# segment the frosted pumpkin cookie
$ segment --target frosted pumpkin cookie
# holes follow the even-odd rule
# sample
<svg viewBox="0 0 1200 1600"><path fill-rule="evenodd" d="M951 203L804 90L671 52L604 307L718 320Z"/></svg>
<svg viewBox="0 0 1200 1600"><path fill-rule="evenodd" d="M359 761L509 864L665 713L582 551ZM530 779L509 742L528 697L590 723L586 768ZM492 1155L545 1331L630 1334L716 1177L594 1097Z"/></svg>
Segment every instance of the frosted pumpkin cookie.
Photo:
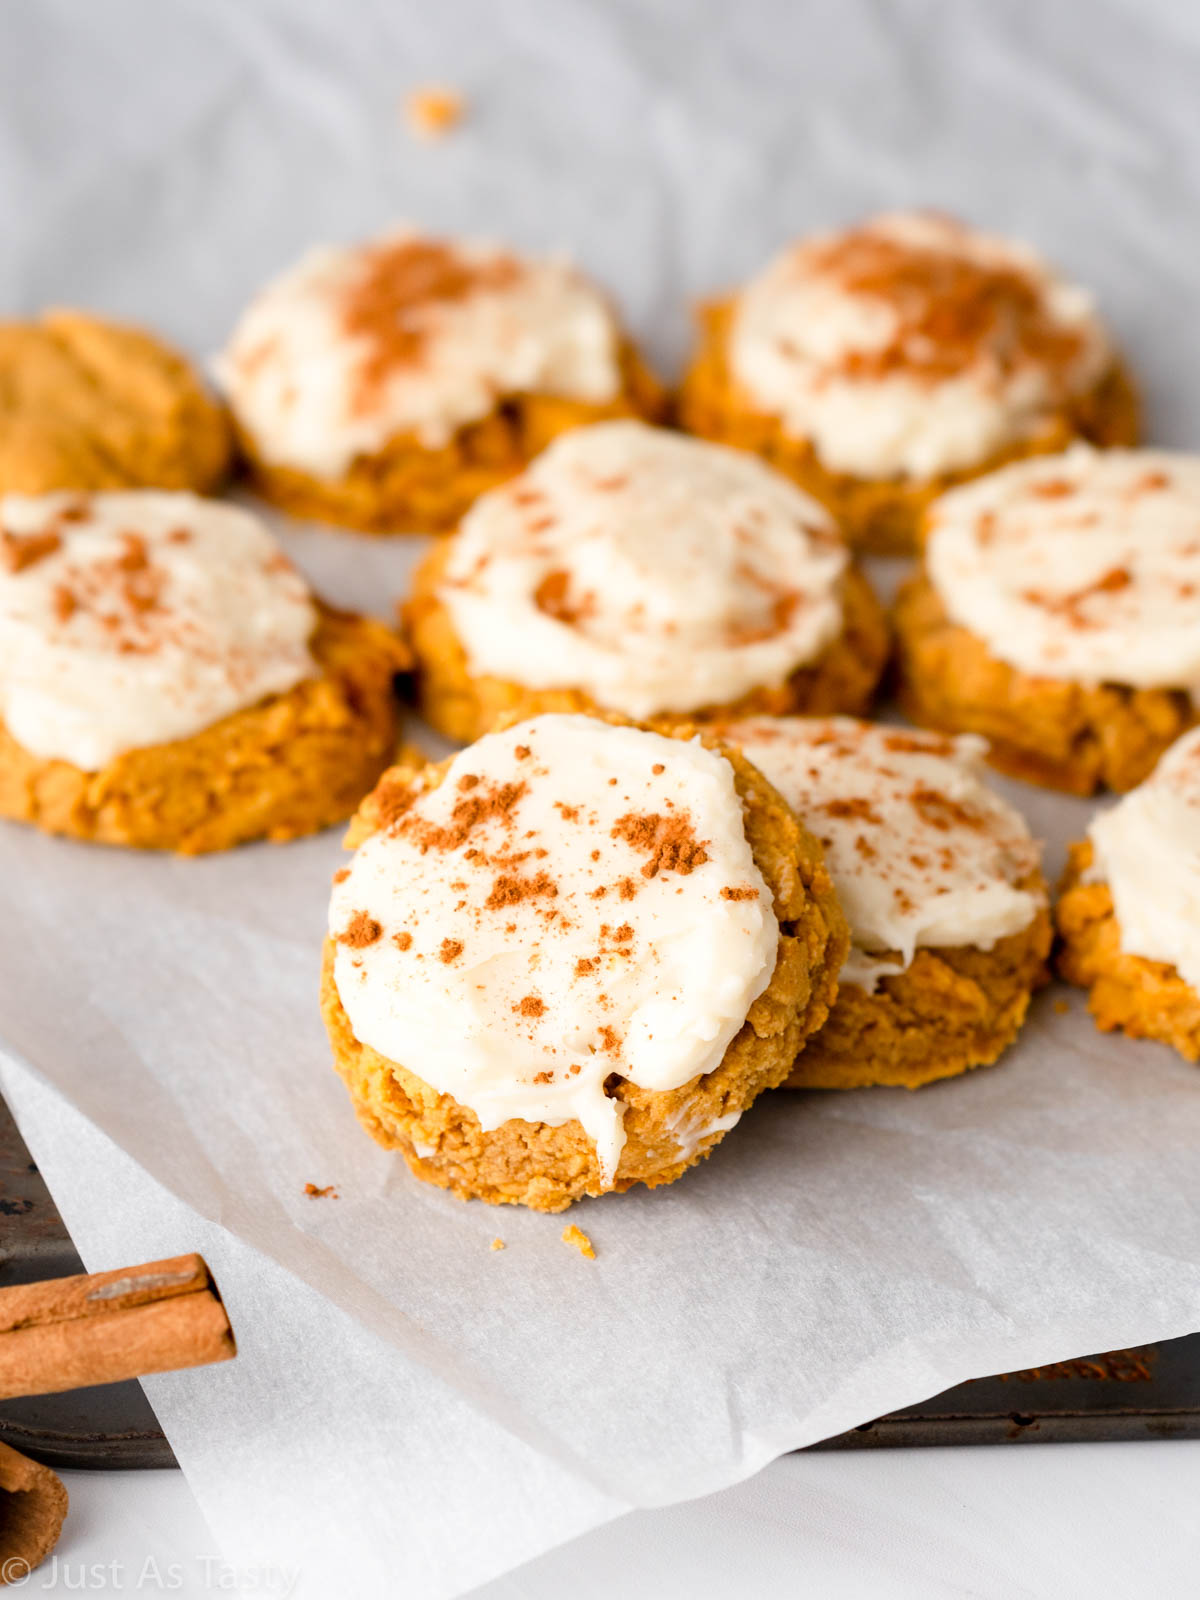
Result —
<svg viewBox="0 0 1200 1600"><path fill-rule="evenodd" d="M408 661L401 642L381 624L332 610L314 598L260 519L232 506L182 493L115 492L90 495L11 496L0 500L0 814L57 833L117 844L193 853L223 849L254 838L289 839L347 817L394 756L397 724L392 678Z"/></svg>
<svg viewBox="0 0 1200 1600"><path fill-rule="evenodd" d="M366 1129L383 1145L399 1149L416 1176L468 1197L556 1212L582 1196L671 1182L714 1147L759 1093L782 1082L808 1035L825 1019L847 945L846 926L816 844L761 775L736 753L677 729L668 734L581 715L548 714L487 736L443 765L387 773L350 828L353 861L334 878L321 1000L336 1063Z"/></svg>
<svg viewBox="0 0 1200 1600"><path fill-rule="evenodd" d="M881 554L916 549L922 511L945 488L1018 457L1061 450L1075 437L1110 446L1137 441L1137 401L1088 292L1060 278L1029 248L936 214L896 212L843 231L819 234L783 251L736 296L703 309L701 346L682 387L681 420L690 431L758 452L828 506L856 545Z"/></svg>
<svg viewBox="0 0 1200 1600"><path fill-rule="evenodd" d="M149 334L75 311L57 309L32 322L0 322L0 494L126 488L213 489L225 475L229 464L230 436L226 415L182 356Z"/></svg>
<svg viewBox="0 0 1200 1600"><path fill-rule="evenodd" d="M719 733L758 767L820 840L831 877L850 924L851 946L830 1017L799 1058L787 1087L844 1088L881 1084L912 1088L995 1061L1017 1035L1033 990L1044 978L1051 937L1047 890L1039 866L1039 850L1021 816L988 787L982 776L982 741L967 737L951 739L848 719L757 718L720 726Z"/></svg>
<svg viewBox="0 0 1200 1600"><path fill-rule="evenodd" d="M664 400L599 290L563 261L521 258L489 244L442 241L405 228L360 247L318 249L261 291L242 317L217 368L255 484L265 496L298 515L322 518L372 532L437 531L452 524L480 493L515 474L559 432L605 416L658 413Z"/></svg>
<svg viewBox="0 0 1200 1600"><path fill-rule="evenodd" d="M1194 694L1200 683L1200 457L1144 451L1097 452L1079 444L1059 457L1019 463L943 497L931 508L924 571L899 591L895 611L901 701L912 720L946 731L974 731L988 738L992 763L1030 781L1086 795L1103 786L1125 791L1142 781L1166 748L1196 717Z"/></svg>
<svg viewBox="0 0 1200 1600"><path fill-rule="evenodd" d="M1092 820L1086 839L1072 846L1056 914L1061 943L1058 964L1062 977L1090 990L1089 1007L1099 1028L1169 1043L1190 1061L1200 1060L1200 768L1200 730L1194 729L1179 739L1144 783Z"/></svg>
<svg viewBox="0 0 1200 1600"><path fill-rule="evenodd" d="M669 715L706 717L715 713L860 710L869 702L888 655L885 615L822 507L749 455L627 420L577 430L555 442L521 477L480 499L449 541L437 546L418 570L405 616L419 665L419 697L425 717L450 738L472 740L506 715L602 708L640 719Z"/></svg>

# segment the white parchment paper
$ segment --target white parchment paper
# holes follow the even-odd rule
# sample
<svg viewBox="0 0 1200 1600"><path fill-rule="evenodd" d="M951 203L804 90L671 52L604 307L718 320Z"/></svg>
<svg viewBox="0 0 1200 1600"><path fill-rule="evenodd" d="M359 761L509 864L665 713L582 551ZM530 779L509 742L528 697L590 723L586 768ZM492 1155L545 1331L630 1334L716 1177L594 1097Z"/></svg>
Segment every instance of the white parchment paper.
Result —
<svg viewBox="0 0 1200 1600"><path fill-rule="evenodd" d="M1162 1048L1100 1039L1076 995L1061 1015L1048 991L1004 1065L922 1091L768 1097L702 1168L667 1190L585 1203L574 1214L599 1251L589 1263L559 1242L562 1220L463 1204L418 1183L360 1132L334 1074L316 1009L317 957L338 835L199 861L146 858L0 828L0 1076L90 1266L200 1247L220 1277L242 1348L231 1366L153 1380L151 1395L218 1537L245 1570L289 1572L307 1595L451 1595L628 1507L661 1504L729 1484L772 1458L971 1376L1182 1333L1200 1325L1200 1074ZM1153 437L1195 444L1200 393L1200 125L1194 113L1200 27L1186 8L1087 4L815 4L602 0L444 0L440 3L8 3L0 35L0 304L13 313L69 301L148 321L201 355L214 349L255 284L312 241L365 234L397 217L569 251L612 288L637 332L669 372L687 344L687 301L751 271L771 248L802 229L890 204L933 203L1032 239L1096 288L1147 389ZM284 526L289 546L330 598L384 612L403 590L415 547ZM440 146L413 144L397 113L405 89L436 78L468 93L469 122ZM1058 862L1089 807L1009 784ZM339 1200L306 1198L304 1183L335 1184Z"/></svg>

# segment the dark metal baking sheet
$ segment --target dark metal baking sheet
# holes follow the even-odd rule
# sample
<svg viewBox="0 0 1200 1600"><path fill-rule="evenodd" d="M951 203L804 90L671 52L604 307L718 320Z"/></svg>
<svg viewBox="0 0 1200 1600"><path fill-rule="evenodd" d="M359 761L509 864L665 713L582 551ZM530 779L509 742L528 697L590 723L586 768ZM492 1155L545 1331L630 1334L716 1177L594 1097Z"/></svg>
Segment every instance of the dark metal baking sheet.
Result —
<svg viewBox="0 0 1200 1600"><path fill-rule="evenodd" d="M970 1381L921 1404L867 1423L812 1448L829 1449L1200 1437L1200 1334L1169 1342L1060 1363L1050 1367ZM0 1440L55 1467L130 1468L174 1466L174 1457L139 1383L125 1383L0 1403ZM45 1184L0 1099L0 1287L84 1271Z"/></svg>

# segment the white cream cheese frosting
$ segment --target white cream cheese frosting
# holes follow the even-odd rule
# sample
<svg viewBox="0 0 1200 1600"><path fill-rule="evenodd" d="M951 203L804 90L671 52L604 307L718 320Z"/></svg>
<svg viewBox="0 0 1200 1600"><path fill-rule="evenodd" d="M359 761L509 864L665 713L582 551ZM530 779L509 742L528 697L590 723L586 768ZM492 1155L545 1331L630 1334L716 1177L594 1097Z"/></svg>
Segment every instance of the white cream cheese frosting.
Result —
<svg viewBox="0 0 1200 1600"><path fill-rule="evenodd" d="M32 754L96 772L126 751L188 737L265 697L286 691L317 670L308 647L318 616L309 590L260 519L238 508L187 493L133 492L4 497L0 502L0 716L14 739Z"/></svg>
<svg viewBox="0 0 1200 1600"><path fill-rule="evenodd" d="M1063 454L1017 463L941 497L931 509L925 566L949 617L982 640L992 655L1024 672L1049 678L1150 688L1192 689L1200 685L1200 457L1144 450L1097 451L1079 444Z"/></svg>
<svg viewBox="0 0 1200 1600"><path fill-rule="evenodd" d="M930 212L885 214L854 229L820 234L782 252L737 296L728 345L730 373L757 409L776 416L787 433L809 441L828 469L873 479L908 476L920 480L980 464L1006 446L1033 435L1063 403L1093 387L1113 361L1110 344L1087 291L1060 278L1031 249L975 230Z"/></svg>
<svg viewBox="0 0 1200 1600"><path fill-rule="evenodd" d="M824 847L825 860L851 928L851 949L840 980L873 992L881 977L906 970L919 947L993 947L996 941L1025 929L1045 903L1045 894L1022 883L1039 867L1039 851L1022 817L983 781L985 742L973 736L950 738L843 718L763 718L724 724L720 735L740 748L780 792Z"/></svg>
<svg viewBox="0 0 1200 1600"><path fill-rule="evenodd" d="M584 691L599 705L639 718L733 701L754 688L781 685L792 672L813 662L842 629L842 582L849 558L826 511L755 457L635 422L618 421L574 430L557 439L522 476L480 498L459 527L439 590L474 675L492 676L534 689L572 688Z"/></svg>
<svg viewBox="0 0 1200 1600"><path fill-rule="evenodd" d="M611 1186L624 1142L622 1103L604 1093L611 1073L649 1090L674 1090L716 1067L774 970L779 930L771 895L752 857L730 763L700 744L575 715L547 715L484 737L455 757L442 783L361 844L332 895L328 928L337 945L334 980L355 1037L476 1113L485 1132L514 1119L557 1126L576 1118L595 1145L604 1183ZM680 1129L681 1146L721 1128Z"/></svg>
<svg viewBox="0 0 1200 1600"><path fill-rule="evenodd" d="M1175 742L1146 781L1093 819L1087 831L1093 847L1093 863L1087 877L1108 883L1119 928L1121 949L1128 954L1172 965L1186 983L1200 990L1200 729L1193 729Z"/></svg>
<svg viewBox="0 0 1200 1600"><path fill-rule="evenodd" d="M489 415L503 397L533 392L603 405L615 398L621 385L618 330L605 298L564 261L523 259L484 242L441 242L404 227L368 245L317 249L261 291L242 316L215 372L237 418L263 460L321 477L340 477L358 456L375 454L397 435L412 433L427 449L444 445L458 429Z"/></svg>

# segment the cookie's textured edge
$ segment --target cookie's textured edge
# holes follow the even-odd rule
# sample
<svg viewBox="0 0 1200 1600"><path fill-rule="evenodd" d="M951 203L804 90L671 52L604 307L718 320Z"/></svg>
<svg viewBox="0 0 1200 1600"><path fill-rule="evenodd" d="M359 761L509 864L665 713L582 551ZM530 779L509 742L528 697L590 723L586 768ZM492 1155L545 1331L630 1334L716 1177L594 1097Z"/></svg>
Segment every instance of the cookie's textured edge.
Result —
<svg viewBox="0 0 1200 1600"><path fill-rule="evenodd" d="M1024 673L993 656L980 638L950 620L929 578L920 572L901 587L893 608L898 696L904 713L915 723L945 733L977 732L989 741L988 761L998 770L1043 786L1086 796L1105 786L1122 793L1142 783L1174 740L1198 719L1189 696L1182 691L1137 689L1111 684L1094 686Z"/></svg>
<svg viewBox="0 0 1200 1600"><path fill-rule="evenodd" d="M395 756L399 713L392 680L410 661L401 640L381 623L322 606L312 648L321 674L227 717L190 738L129 751L97 773L87 773L67 762L40 758L23 748L0 723L0 816L32 824L46 832L110 844L195 854L227 849L255 839L290 840L345 820Z"/></svg>
<svg viewBox="0 0 1200 1600"><path fill-rule="evenodd" d="M1172 1046L1191 1063L1200 1060L1200 995L1181 977L1173 966L1124 952L1121 948L1121 932L1107 884L1083 881L1094 855L1089 840L1072 843L1056 909L1056 920L1061 942L1057 958L1058 971L1066 981L1089 990L1088 1006L1098 1028L1106 1032L1119 1030L1134 1038L1155 1040Z"/></svg>
<svg viewBox="0 0 1200 1600"><path fill-rule="evenodd" d="M1024 930L997 941L989 951L975 946L918 949L910 966L900 973L883 977L874 993L853 984L843 984L827 1022L809 1042L784 1087L839 1089L881 1085L915 1088L995 1062L1017 1037L1034 991L1046 981L1053 926L1047 902ZM1022 880L1020 887L1035 892L1047 889L1040 871Z"/></svg>

